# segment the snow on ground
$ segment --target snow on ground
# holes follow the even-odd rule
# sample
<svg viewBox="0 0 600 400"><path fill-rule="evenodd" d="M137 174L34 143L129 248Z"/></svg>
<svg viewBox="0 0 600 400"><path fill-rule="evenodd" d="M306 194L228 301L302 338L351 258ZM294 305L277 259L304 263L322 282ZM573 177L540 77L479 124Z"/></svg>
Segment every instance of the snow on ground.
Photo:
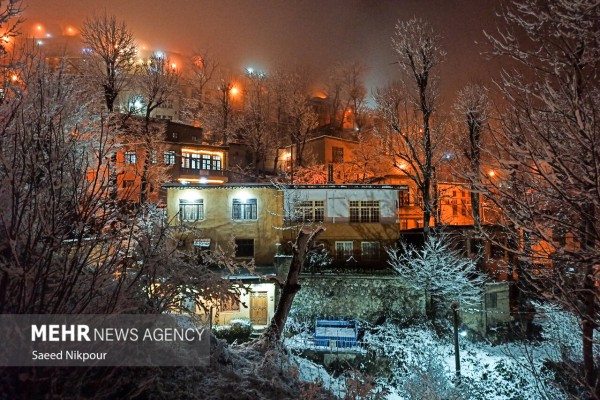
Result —
<svg viewBox="0 0 600 400"><path fill-rule="evenodd" d="M564 396L554 389L542 371L543 360L555 354L554 345L551 341L534 344L512 343L495 346L484 343L474 343L465 338L460 337L461 385L456 385L454 346L451 336L439 338L429 324L420 324L402 328L392 324L387 324L366 330L363 340L367 350L375 352L377 357L387 359L386 369L377 378L379 390L386 389L390 392L386 398L396 400L400 399L449 398L498 400L505 399L535 400L547 398L560 400ZM345 393L345 378L334 378L321 366L296 356L294 360L299 366L299 379L308 382L318 382L342 399ZM286 346L298 349L307 344L310 346L310 338L306 333L285 342Z"/></svg>

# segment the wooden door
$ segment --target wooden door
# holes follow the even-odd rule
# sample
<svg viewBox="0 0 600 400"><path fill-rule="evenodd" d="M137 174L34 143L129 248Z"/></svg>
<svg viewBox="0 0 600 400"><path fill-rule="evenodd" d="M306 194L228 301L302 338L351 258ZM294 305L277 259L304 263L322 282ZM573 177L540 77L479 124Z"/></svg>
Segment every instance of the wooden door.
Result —
<svg viewBox="0 0 600 400"><path fill-rule="evenodd" d="M267 325L268 321L268 299L267 292L252 292L250 296L250 316L251 322L255 325Z"/></svg>

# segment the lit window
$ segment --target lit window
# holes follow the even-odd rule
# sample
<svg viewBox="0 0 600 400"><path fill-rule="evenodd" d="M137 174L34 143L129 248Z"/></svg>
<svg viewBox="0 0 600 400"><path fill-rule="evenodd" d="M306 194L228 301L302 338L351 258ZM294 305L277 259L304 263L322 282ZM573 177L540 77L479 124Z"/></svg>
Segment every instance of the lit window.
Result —
<svg viewBox="0 0 600 400"><path fill-rule="evenodd" d="M186 200L180 199L179 206L179 221L195 221L204 220L204 205L202 199L192 200Z"/></svg>
<svg viewBox="0 0 600 400"><path fill-rule="evenodd" d="M201 162L200 154L194 153L189 153L184 152L182 153L181 166L183 168L200 170Z"/></svg>
<svg viewBox="0 0 600 400"><path fill-rule="evenodd" d="M350 201L350 209L349 207L350 215L350 223L370 223L379 222L380 210L379 201Z"/></svg>
<svg viewBox="0 0 600 400"><path fill-rule="evenodd" d="M257 220L257 199L239 200L241 199L233 199L232 210L232 220Z"/></svg>
<svg viewBox="0 0 600 400"><path fill-rule="evenodd" d="M136 162L136 152L134 151L129 151L125 152L125 162L128 164L135 164Z"/></svg>
<svg viewBox="0 0 600 400"><path fill-rule="evenodd" d="M164 163L167 165L174 165L175 163L175 152L173 151L165 151L164 154Z"/></svg>
<svg viewBox="0 0 600 400"><path fill-rule="evenodd" d="M176 132L172 132L172 135L171 135L173 139L177 139L178 137L178 133Z"/></svg>
<svg viewBox="0 0 600 400"><path fill-rule="evenodd" d="M212 170L221 170L221 157L219 156L212 156Z"/></svg>
<svg viewBox="0 0 600 400"><path fill-rule="evenodd" d="M202 157L201 169L204 170L210 170L211 168L211 156L206 154L203 154Z"/></svg>
<svg viewBox="0 0 600 400"><path fill-rule="evenodd" d="M370 261L379 260L380 256L380 249L379 242L362 242L361 245L362 260L366 261Z"/></svg>
<svg viewBox="0 0 600 400"><path fill-rule="evenodd" d="M236 250L235 251L235 257L254 257L254 239L235 239Z"/></svg>
<svg viewBox="0 0 600 400"><path fill-rule="evenodd" d="M153 150L151 154L151 160L152 164L156 164L157 162L157 151L155 150Z"/></svg>
<svg viewBox="0 0 600 400"><path fill-rule="evenodd" d="M335 241L335 257L337 260L346 261L350 259L353 255L353 241Z"/></svg>
<svg viewBox="0 0 600 400"><path fill-rule="evenodd" d="M295 209L295 220L305 222L324 222L324 201L303 201L298 204Z"/></svg>

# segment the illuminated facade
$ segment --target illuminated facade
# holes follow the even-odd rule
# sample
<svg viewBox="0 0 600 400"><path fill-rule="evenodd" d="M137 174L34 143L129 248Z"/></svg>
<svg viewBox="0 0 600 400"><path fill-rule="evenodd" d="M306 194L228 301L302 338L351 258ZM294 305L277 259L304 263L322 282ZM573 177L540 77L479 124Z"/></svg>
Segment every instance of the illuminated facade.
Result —
<svg viewBox="0 0 600 400"><path fill-rule="evenodd" d="M148 168L148 199L154 202L165 199L165 193L160 192L160 185L166 182L174 182L198 184L222 184L228 181L227 167L228 163L228 147L211 145L203 141L203 129L169 121L161 121L153 120L152 124L162 132L159 140L153 141ZM139 140L135 140L136 133L132 132L129 137L120 138L124 143L116 156L116 161L118 169L116 182L120 199L132 201L137 201L140 195L142 175L144 170L144 161L146 157L146 146Z"/></svg>

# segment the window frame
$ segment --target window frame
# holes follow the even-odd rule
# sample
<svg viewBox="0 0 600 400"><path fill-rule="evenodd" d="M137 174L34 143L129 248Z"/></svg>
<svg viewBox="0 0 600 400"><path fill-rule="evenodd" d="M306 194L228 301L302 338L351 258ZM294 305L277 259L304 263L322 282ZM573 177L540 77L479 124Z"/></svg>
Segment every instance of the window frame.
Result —
<svg viewBox="0 0 600 400"><path fill-rule="evenodd" d="M358 200L354 201L349 201L349 223L379 223L381 215L380 214L381 206L379 200Z"/></svg>
<svg viewBox="0 0 600 400"><path fill-rule="evenodd" d="M257 213L258 205L257 198L252 198L243 200L238 198L232 198L232 211L231 216L232 220L237 221L254 221L258 220L258 211Z"/></svg>
<svg viewBox="0 0 600 400"><path fill-rule="evenodd" d="M125 151L124 156L125 163L129 165L135 165L137 161L137 155L135 150L127 150L129 151Z"/></svg>
<svg viewBox="0 0 600 400"><path fill-rule="evenodd" d="M255 240L247 238L235 238L235 258L254 258L255 250ZM241 249L246 250L241 252L240 251ZM247 250L251 248L251 252Z"/></svg>
<svg viewBox="0 0 600 400"><path fill-rule="evenodd" d="M175 165L176 161L176 156L175 151L169 150L171 151L164 151L163 156L164 164L167 165Z"/></svg>
<svg viewBox="0 0 600 400"><path fill-rule="evenodd" d="M306 200L298 203L294 208L294 221L313 223L311 222L324 222L325 216L325 200Z"/></svg>
<svg viewBox="0 0 600 400"><path fill-rule="evenodd" d="M354 250L353 241L335 241L335 260L340 261L346 261L354 256Z"/></svg>
<svg viewBox="0 0 600 400"><path fill-rule="evenodd" d="M361 260L366 261L377 261L381 259L381 247L379 241L361 241ZM367 247L367 251L365 251L365 247ZM368 248L371 247L373 248Z"/></svg>
<svg viewBox="0 0 600 400"><path fill-rule="evenodd" d="M179 201L179 210L178 217L179 221L184 222L191 222L204 221L205 217L204 199L195 199L191 200L181 199ZM195 214L196 218L185 218L188 216L194 216Z"/></svg>
<svg viewBox="0 0 600 400"><path fill-rule="evenodd" d="M342 147L332 146L332 163L337 164L343 163L344 161L344 148Z"/></svg>

